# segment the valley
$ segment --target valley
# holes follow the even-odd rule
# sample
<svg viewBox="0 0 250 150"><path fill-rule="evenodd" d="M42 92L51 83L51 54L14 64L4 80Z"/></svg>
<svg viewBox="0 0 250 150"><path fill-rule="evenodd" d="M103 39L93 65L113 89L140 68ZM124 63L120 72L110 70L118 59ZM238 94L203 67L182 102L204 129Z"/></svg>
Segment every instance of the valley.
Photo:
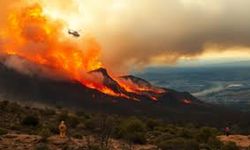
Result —
<svg viewBox="0 0 250 150"><path fill-rule="evenodd" d="M203 101L206 102L228 106L245 111L250 111L250 100L249 96L250 86L250 78L249 80L250 71L249 67L245 66L232 67L224 66L215 67L217 66L212 66L210 67L205 67L183 68L173 68L149 69L144 72L135 74L146 79L159 86L172 88L181 91L186 91L191 93Z"/></svg>

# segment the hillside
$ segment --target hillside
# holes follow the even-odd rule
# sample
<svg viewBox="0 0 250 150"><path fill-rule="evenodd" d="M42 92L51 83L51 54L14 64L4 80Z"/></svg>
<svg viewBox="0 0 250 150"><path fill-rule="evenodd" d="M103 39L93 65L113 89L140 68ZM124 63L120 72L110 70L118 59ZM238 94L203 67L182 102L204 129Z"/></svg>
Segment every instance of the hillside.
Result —
<svg viewBox="0 0 250 150"><path fill-rule="evenodd" d="M236 145L231 143L230 144L226 143L224 144L217 139L217 136L222 134L219 128L201 126L198 124L184 124L168 123L157 119L141 117L127 117L94 113L88 113L84 111L77 112L60 108L39 108L11 103L7 101L0 101L0 149L5 149L9 150L16 149L53 150L55 149L88 150L155 150L160 148L163 150L182 150L217 149L229 150L232 148L237 149ZM64 120L68 128L67 133L67 138L58 138L59 133L58 126L61 120Z"/></svg>
<svg viewBox="0 0 250 150"><path fill-rule="evenodd" d="M180 91L187 91L199 99L205 102L210 103L224 105L228 107L238 109L238 110L249 111L249 96L250 82L249 78L250 74L249 67L245 66L233 67L235 66L228 67L218 66L216 67L199 67L165 68L156 68L147 69L140 73L136 73L136 75L145 79L159 86L163 86L171 88Z"/></svg>
<svg viewBox="0 0 250 150"><path fill-rule="evenodd" d="M242 113L234 111L218 106L205 103L199 100L186 92L179 92L169 89L164 89L168 92L157 94L157 101L150 99L153 93L147 92L139 95L131 93L124 92L121 87L118 86L116 82L109 77L106 70L101 70L107 78L105 78L104 84L113 89L127 95L132 96L138 100L135 100L124 97L119 97L107 95L95 89L92 89L85 86L77 81L63 80L55 80L50 78L42 77L39 75L25 75L20 73L15 70L11 69L0 63L0 94L8 100L20 101L20 102L46 104L53 106L57 106L71 108L78 110L87 110L91 112L100 112L124 115L134 115L154 117L168 121L191 121L196 120L197 122L204 123L210 122L212 124L217 124L218 120L222 124L227 121L237 122Z"/></svg>

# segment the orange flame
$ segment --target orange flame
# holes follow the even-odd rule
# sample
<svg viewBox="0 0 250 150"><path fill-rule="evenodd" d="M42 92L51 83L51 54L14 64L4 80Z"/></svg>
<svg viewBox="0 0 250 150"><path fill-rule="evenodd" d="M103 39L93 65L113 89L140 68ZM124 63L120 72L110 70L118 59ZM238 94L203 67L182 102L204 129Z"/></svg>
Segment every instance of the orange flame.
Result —
<svg viewBox="0 0 250 150"><path fill-rule="evenodd" d="M191 104L193 102L191 100L185 99L183 101L184 104Z"/></svg>
<svg viewBox="0 0 250 150"><path fill-rule="evenodd" d="M35 63L48 66L56 70L64 72L70 77L79 80L83 82L87 82L83 77L83 73L91 70L96 69L102 66L102 64L99 59L101 52L100 46L96 43L95 39L90 37L86 37L81 40L81 44L77 43L70 39L65 38L62 31L64 23L62 22L52 20L44 15L42 9L40 5L37 4L30 7L28 7L20 11L13 12L9 17L8 28L4 30L1 39L6 39L6 41L2 47L3 47L0 52L6 54L13 55L17 55Z"/></svg>
<svg viewBox="0 0 250 150"><path fill-rule="evenodd" d="M15 55L19 56L37 64L47 66L58 72L62 72L71 79L80 81L83 84L90 88L96 89L106 94L128 98L130 98L124 94L120 93L115 93L113 90L106 87L102 84L89 79L86 74L86 72L100 68L102 64L100 60L101 53L101 49L99 45L95 40L95 39L87 35L76 40L65 36L63 29L66 23L62 21L54 20L45 15L44 15L42 7L38 4L18 10L13 11L9 16L7 26L6 28L0 30L0 40L4 39L5 42L1 45L0 54ZM118 83L129 92L138 93L138 91L152 90L143 88L127 85L122 82Z"/></svg>
<svg viewBox="0 0 250 150"><path fill-rule="evenodd" d="M129 80L123 79L118 79L117 81L120 85L122 87L127 91L130 92L135 93L139 95L145 95L151 99L151 100L156 101L158 100L158 95L159 97L162 93L166 93L166 91L160 88L152 87L145 86L137 84L132 81L128 79ZM148 94L145 94L146 93Z"/></svg>

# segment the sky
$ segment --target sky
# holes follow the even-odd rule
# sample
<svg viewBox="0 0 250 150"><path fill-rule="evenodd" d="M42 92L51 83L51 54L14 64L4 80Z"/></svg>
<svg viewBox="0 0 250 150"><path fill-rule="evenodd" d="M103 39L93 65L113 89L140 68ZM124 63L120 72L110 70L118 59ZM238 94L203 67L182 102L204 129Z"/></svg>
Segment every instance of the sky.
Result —
<svg viewBox="0 0 250 150"><path fill-rule="evenodd" d="M145 67L158 65L162 66L167 65L175 65L181 62L182 64L193 62L190 64L201 63L208 63L216 61L227 61L250 60L250 8L250 0L62 0L13 0L13 3L7 4L5 0L0 0L1 13L3 16L12 5L23 6L29 3L41 3L44 9L44 13L56 19L64 20L67 24L64 30L71 29L78 31L82 34L91 34L96 37L102 48L102 57L104 64L117 70L126 70L140 69ZM5 22L2 16L1 22Z"/></svg>

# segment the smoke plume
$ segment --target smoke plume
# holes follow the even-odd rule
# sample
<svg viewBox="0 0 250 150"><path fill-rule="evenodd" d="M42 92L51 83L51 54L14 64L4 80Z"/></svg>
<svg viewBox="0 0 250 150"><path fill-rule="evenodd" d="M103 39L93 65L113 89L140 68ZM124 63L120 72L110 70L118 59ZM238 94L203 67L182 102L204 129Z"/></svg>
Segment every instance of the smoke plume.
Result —
<svg viewBox="0 0 250 150"><path fill-rule="evenodd" d="M91 0L67 0L63 1L59 0L39 0L48 12L52 12L57 17L65 20L68 24L69 28L73 27L77 30L81 30L81 34L85 34L90 33L95 35L102 48L102 63L116 71L126 70L138 68L153 64L161 63L165 64L174 63L179 59L185 57L191 58L196 57L210 49L218 52L232 48L236 50L243 48L249 50L250 32L249 28L250 24L249 12L250 0L244 0L237 1L233 0L173 0L142 0L138 1L130 0L111 0L107 1ZM13 4L0 0L1 12L1 26L4 22L5 16L7 12ZM24 5L22 0L22 4L17 1L17 5Z"/></svg>

